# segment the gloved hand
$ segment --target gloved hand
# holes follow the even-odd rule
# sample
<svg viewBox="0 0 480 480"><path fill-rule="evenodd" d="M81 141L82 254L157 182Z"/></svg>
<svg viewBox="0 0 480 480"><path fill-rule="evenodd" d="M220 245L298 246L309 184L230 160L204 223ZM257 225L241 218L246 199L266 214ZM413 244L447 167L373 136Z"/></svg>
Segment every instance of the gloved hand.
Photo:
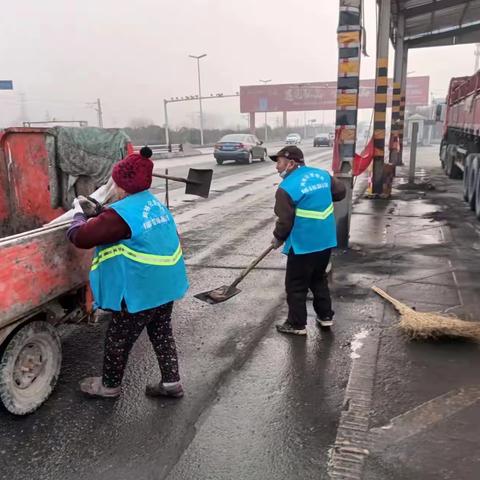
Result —
<svg viewBox="0 0 480 480"><path fill-rule="evenodd" d="M271 241L271 244L272 246L275 250L279 248L283 245L284 241L280 240L275 237L273 237Z"/></svg>
<svg viewBox="0 0 480 480"><path fill-rule="evenodd" d="M77 199L83 211L88 218L96 216L100 213L101 209L101 205L97 202L89 199L89 198L82 196L78 196Z"/></svg>
<svg viewBox="0 0 480 480"><path fill-rule="evenodd" d="M84 214L82 207L78 198L75 198L73 202L73 209L74 215L78 213Z"/></svg>

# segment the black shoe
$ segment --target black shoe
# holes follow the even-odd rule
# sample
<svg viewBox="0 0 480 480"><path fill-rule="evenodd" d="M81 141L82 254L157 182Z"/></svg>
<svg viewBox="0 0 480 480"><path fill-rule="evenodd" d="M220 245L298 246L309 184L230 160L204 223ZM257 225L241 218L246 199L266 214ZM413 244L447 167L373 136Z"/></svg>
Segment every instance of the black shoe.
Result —
<svg viewBox="0 0 480 480"><path fill-rule="evenodd" d="M333 325L333 319L332 317L328 317L320 318L316 317L318 318L316 320L318 325L323 329L330 329Z"/></svg>
<svg viewBox="0 0 480 480"><path fill-rule="evenodd" d="M303 335L301 336L307 335L307 331L305 327L297 327L292 325L286 321L282 324L277 324L276 327L277 331L281 333L288 334L299 335Z"/></svg>

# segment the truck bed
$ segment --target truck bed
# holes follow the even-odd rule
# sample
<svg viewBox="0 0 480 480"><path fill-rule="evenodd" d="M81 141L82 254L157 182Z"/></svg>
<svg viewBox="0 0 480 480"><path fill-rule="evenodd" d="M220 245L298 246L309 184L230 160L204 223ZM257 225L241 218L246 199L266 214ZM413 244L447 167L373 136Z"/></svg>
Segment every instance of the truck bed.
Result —
<svg viewBox="0 0 480 480"><path fill-rule="evenodd" d="M85 284L88 278L92 251L76 249L66 238L68 222L63 224L48 226L0 239L0 328L5 327L59 296Z"/></svg>

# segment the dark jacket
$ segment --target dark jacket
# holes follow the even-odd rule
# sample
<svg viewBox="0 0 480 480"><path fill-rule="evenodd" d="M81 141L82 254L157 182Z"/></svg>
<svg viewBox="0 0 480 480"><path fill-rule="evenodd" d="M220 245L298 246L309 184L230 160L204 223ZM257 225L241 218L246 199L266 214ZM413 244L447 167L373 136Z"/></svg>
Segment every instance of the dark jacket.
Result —
<svg viewBox="0 0 480 480"><path fill-rule="evenodd" d="M281 241L285 241L288 237L293 227L295 216L295 211L296 207L293 201L286 191L279 187L276 192L274 212L277 217L275 228L273 233L274 237ZM341 181L332 176L331 181L331 188L332 198L334 202L344 199L346 195L346 188L342 181Z"/></svg>

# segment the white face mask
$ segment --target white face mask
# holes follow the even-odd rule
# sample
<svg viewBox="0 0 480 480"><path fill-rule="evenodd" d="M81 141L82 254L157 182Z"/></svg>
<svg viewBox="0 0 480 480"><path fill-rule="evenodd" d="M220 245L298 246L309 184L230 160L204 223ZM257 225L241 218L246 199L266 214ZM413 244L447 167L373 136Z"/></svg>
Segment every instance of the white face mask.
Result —
<svg viewBox="0 0 480 480"><path fill-rule="evenodd" d="M287 170L283 170L285 171L279 172L279 175L282 179L286 177L287 173L288 173Z"/></svg>

